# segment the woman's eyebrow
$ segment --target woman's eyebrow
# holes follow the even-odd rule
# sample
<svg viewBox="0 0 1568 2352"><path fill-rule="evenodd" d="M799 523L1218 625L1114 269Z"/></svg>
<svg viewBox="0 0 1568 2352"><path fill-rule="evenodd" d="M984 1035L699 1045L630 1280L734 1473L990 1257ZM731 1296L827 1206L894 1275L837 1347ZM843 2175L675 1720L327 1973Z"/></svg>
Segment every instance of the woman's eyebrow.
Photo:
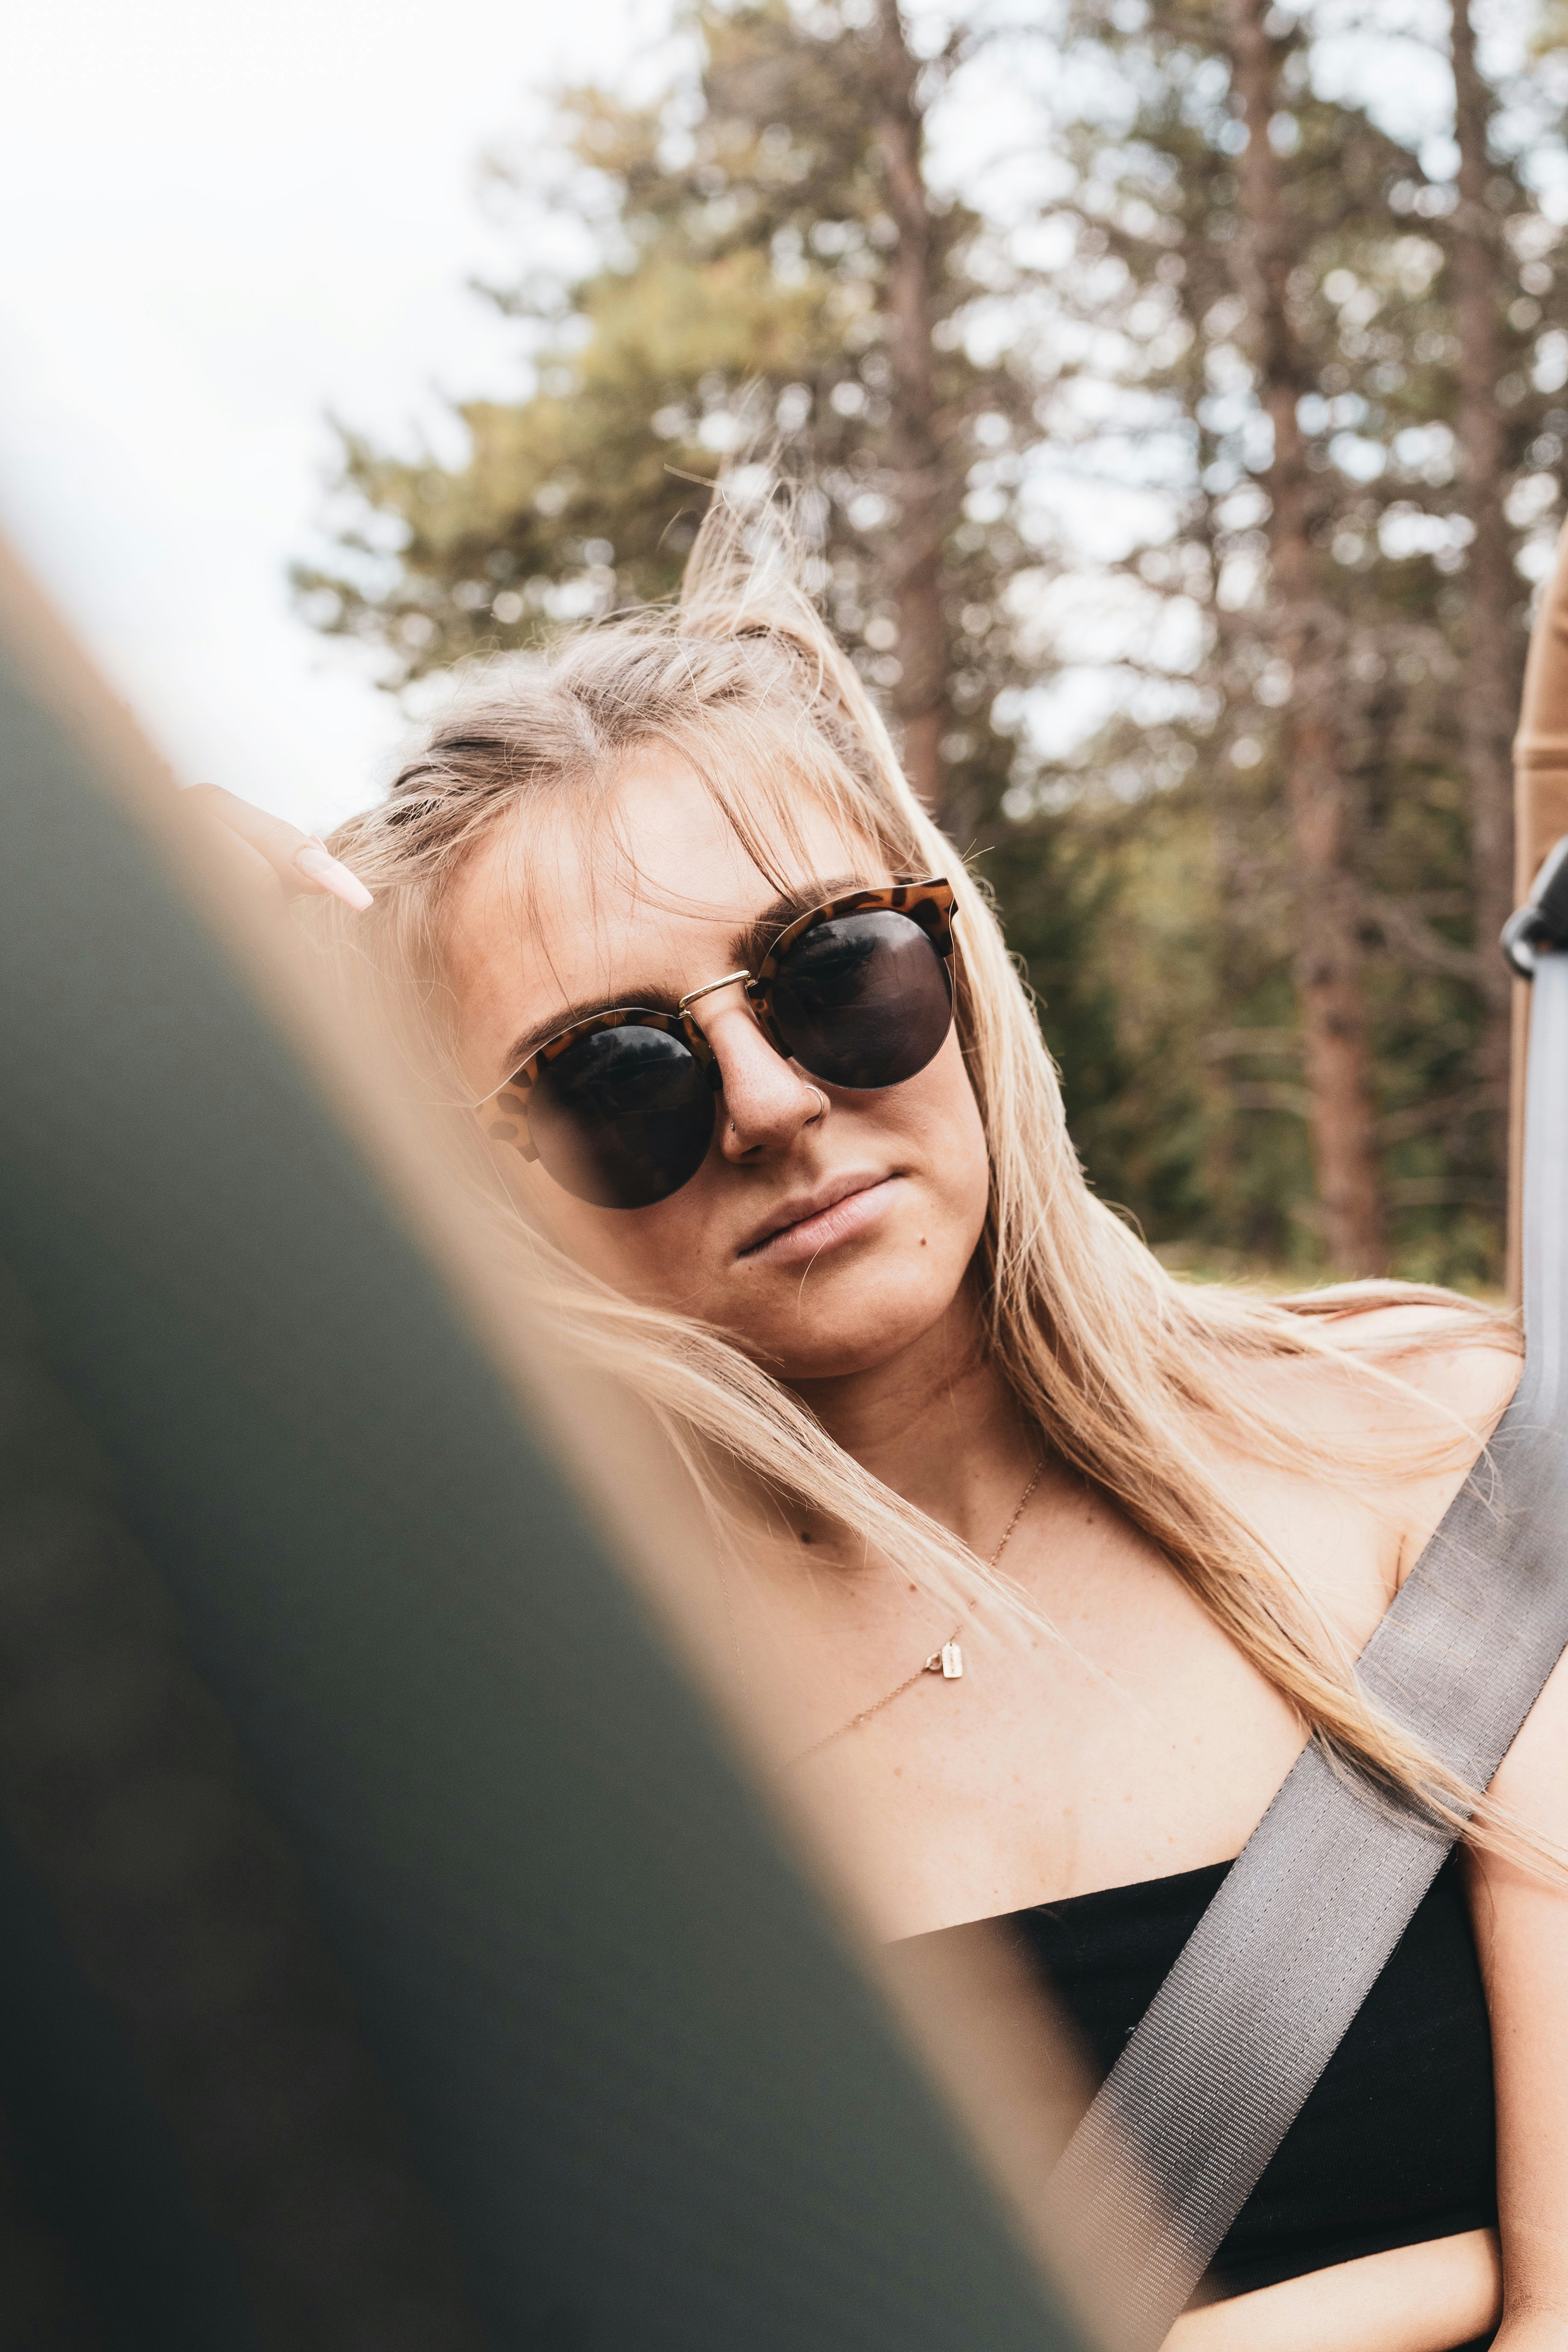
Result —
<svg viewBox="0 0 1568 2352"><path fill-rule="evenodd" d="M731 950L737 963L752 972L762 962L778 934L793 921L832 900L877 885L861 877L845 876L814 879L781 892L763 910L731 938Z"/></svg>
<svg viewBox="0 0 1568 2352"><path fill-rule="evenodd" d="M504 1060L508 1076L542 1046L559 1033L607 1011L628 1008L676 1013L678 1006L663 986L634 984L613 994L602 995L556 1009L547 1019L521 1034L509 1047Z"/></svg>

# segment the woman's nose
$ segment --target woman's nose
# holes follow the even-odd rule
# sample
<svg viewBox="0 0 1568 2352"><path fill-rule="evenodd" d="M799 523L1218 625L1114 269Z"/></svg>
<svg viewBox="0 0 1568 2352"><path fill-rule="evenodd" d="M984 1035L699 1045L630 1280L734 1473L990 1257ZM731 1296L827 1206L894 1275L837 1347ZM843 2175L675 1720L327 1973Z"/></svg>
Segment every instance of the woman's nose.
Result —
<svg viewBox="0 0 1568 2352"><path fill-rule="evenodd" d="M726 1157L738 1162L760 1151L786 1150L805 1126L822 1115L826 1101L823 1094L777 1053L760 1027L752 1011L737 991L734 998L703 1005L702 1028L720 1066L722 1092L720 1112L721 1145Z"/></svg>

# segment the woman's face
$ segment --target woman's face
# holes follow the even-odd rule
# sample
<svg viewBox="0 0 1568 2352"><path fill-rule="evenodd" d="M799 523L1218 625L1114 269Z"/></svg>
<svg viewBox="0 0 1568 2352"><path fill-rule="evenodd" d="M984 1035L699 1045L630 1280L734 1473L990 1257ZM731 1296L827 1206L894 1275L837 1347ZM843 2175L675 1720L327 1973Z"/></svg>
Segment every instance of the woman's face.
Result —
<svg viewBox="0 0 1568 2352"><path fill-rule="evenodd" d="M790 1382L841 1378L889 1362L941 1328L960 1295L987 1210L988 1171L984 1132L955 1034L912 1080L871 1093L823 1087L773 1050L738 985L703 998L695 1010L722 1077L713 1143L697 1176L664 1202L633 1211L599 1208L573 1198L537 1165L513 1160L558 1241L581 1263L625 1294L714 1323ZM500 830L468 862L454 892L447 954L458 1001L461 1055L476 1097L490 1094L519 1064L521 1041L537 1042L593 1008L632 1005L673 1011L682 996L742 964L738 938L775 908L775 883L758 873L697 777L673 751L650 747L629 764L616 794L624 856L599 858L570 824L549 815ZM776 870L810 907L850 888L894 879L822 812L802 811L800 853L777 852Z"/></svg>

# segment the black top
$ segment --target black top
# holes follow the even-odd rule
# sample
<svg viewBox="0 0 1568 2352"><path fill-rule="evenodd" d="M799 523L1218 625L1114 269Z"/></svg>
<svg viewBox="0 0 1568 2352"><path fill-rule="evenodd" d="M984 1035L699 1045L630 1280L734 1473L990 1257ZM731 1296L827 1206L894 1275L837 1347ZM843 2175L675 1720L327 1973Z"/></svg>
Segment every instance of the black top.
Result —
<svg viewBox="0 0 1568 2352"><path fill-rule="evenodd" d="M1224 2291L1237 2294L1373 2252L1497 2223L1494 2102L1489 2016L1458 1858L1451 1856L1416 1911L1373 1990L1216 2254L1212 2271ZM1229 1869L1224 1864L1023 1910L997 1922L1039 1971L1079 2029L1100 2076L1110 2069Z"/></svg>

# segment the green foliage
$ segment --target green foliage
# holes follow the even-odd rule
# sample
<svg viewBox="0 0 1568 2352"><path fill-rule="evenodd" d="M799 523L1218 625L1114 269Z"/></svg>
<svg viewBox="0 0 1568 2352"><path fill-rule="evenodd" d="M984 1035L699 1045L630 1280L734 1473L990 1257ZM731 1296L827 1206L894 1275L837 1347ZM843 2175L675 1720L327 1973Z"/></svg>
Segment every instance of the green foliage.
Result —
<svg viewBox="0 0 1568 2352"><path fill-rule="evenodd" d="M1145 601L1127 664L1130 701L1163 667L1143 653L1179 607L1197 656L1168 668L1165 723L1139 729L1121 719L1045 784L1058 820L1105 833L1109 779L1138 821L1120 824L1100 932L1134 946L1114 981L1117 1079L1078 1119L1086 1155L1131 1201L1151 1234L1311 1265L1315 1253L1303 1083L1292 1001L1291 860L1279 710L1301 683L1281 674L1267 560L1268 428L1258 400L1242 241L1226 11L1204 0L1167 0L1145 12L1079 7L1069 48L1082 86L1114 93L1100 115L1064 126L1073 180L1056 215L1071 251L1052 282L1063 363L1046 415L1058 469L1126 481L1131 442L1156 494L1110 571ZM1290 212L1288 294L1305 361L1296 411L1308 437L1321 600L1321 674L1310 682L1349 745L1358 919L1368 951L1380 1141L1398 1267L1444 1280L1497 1278L1501 1223L1500 1118L1478 1065L1484 1013L1470 877L1469 802L1459 726L1468 641L1467 523L1454 440L1458 354L1451 257L1454 193L1355 103L1319 93L1310 19L1279 16L1275 49L1290 107L1275 120ZM1529 154L1498 152L1494 182L1507 467L1493 494L1508 507L1518 567L1510 645L1518 691L1532 580L1543 572L1561 510L1568 306L1552 256L1560 239L1528 185Z"/></svg>
<svg viewBox="0 0 1568 2352"><path fill-rule="evenodd" d="M809 473L810 582L869 679L899 713L898 575L903 515L890 387L889 272L899 247L879 126L888 61L876 27L853 8L797 12L780 0L729 7L700 0L689 19L701 56L698 89L678 82L660 103L638 109L594 88L563 93L557 119L572 167L552 201L598 225L599 264L566 290L529 278L496 296L531 331L532 386L516 404L474 403L460 409L471 454L458 468L386 453L345 436L342 484L362 503L363 525L342 534L343 562L296 572L304 609L323 630L371 641L385 654L384 682L393 689L469 654L532 643L545 625L672 593L710 479L728 453L753 436ZM1034 388L1026 353L1005 335L978 361L965 338L970 315L996 298L984 224L961 203L931 200L922 260L932 372L949 725L943 757L972 826L993 812L1010 774L1013 741L994 713L997 696L1023 678L1005 591L1027 558L1015 508ZM538 215L550 156L510 175L521 224ZM957 51L924 68L932 91L958 64Z"/></svg>

